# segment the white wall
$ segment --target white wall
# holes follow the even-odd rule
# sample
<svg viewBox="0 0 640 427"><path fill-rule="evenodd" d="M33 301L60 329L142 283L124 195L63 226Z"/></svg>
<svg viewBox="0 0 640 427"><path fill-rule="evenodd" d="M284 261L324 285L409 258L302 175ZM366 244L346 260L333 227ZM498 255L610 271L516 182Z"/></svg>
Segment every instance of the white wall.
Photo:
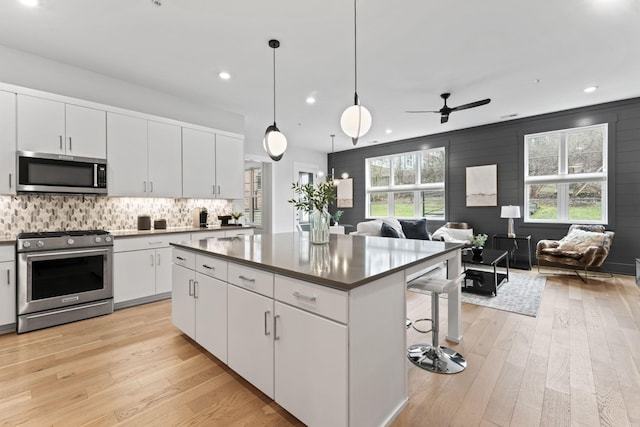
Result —
<svg viewBox="0 0 640 427"><path fill-rule="evenodd" d="M97 73L71 66L0 45L0 82L6 83L109 105L182 121L236 133L244 134L244 119L242 115L221 110L210 105L196 104L186 99L179 98Z"/></svg>
<svg viewBox="0 0 640 427"><path fill-rule="evenodd" d="M327 166L327 154L320 151L297 148L292 147L290 142L289 147L280 161L271 163L272 167L272 191L273 197L271 210L272 224L271 231L273 233L294 231L294 210L292 205L286 201L294 196L291 188L292 182L297 179L294 174L294 162L300 162L319 165L319 169L326 172ZM262 144L262 140L245 140L245 150L246 154L262 158L267 161L268 157L264 151Z"/></svg>

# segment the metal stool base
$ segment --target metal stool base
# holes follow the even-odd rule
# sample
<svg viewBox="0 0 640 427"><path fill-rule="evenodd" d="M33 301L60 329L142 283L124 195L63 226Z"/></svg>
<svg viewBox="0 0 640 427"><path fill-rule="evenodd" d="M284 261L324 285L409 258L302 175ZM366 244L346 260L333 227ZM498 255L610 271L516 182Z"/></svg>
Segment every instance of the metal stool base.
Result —
<svg viewBox="0 0 640 427"><path fill-rule="evenodd" d="M447 374L454 374L462 371L466 368L467 363L463 356L458 353L454 350L443 346L434 347L428 344L417 344L409 347L407 354L408 359L415 365L423 369L433 372Z"/></svg>

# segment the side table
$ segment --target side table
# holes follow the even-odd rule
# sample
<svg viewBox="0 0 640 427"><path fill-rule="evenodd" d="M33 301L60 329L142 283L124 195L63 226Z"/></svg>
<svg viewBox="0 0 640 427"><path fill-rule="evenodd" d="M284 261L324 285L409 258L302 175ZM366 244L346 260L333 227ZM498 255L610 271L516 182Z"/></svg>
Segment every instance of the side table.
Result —
<svg viewBox="0 0 640 427"><path fill-rule="evenodd" d="M493 234L492 245L493 249L508 251L510 260L509 267L528 270L532 270L531 243L531 235L517 235L514 237L510 237L506 234Z"/></svg>

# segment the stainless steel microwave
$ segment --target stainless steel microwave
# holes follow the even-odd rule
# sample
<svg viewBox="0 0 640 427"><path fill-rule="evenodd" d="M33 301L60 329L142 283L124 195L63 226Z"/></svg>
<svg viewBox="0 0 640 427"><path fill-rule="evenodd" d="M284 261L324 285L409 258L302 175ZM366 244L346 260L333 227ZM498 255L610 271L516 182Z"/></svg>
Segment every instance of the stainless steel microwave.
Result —
<svg viewBox="0 0 640 427"><path fill-rule="evenodd" d="M107 194L107 165L105 159L100 159L54 154L17 151L17 174L18 180L16 188L19 193L35 192L40 193L103 194Z"/></svg>

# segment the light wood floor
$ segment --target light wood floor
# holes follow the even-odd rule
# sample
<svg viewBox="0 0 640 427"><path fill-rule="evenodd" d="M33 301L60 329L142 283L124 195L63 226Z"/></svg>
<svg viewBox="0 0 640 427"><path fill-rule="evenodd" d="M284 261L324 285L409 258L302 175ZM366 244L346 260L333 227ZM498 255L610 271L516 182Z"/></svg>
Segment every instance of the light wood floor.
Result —
<svg viewBox="0 0 640 427"><path fill-rule="evenodd" d="M577 278L549 276L538 318L532 318L463 303L462 311L464 340L456 349L466 357L469 365L464 372L452 376L432 374L409 365L409 403L392 426L598 426L640 425L640 291L630 276L617 276L606 281L593 280L585 285ZM170 303L166 301L119 311L111 315L21 335L11 334L0 336L0 425L61 426L87 425L98 426L196 425L200 426L263 425L283 426L300 424L297 420L174 328L170 319ZM408 316L416 319L429 311L429 296L408 292ZM410 330L407 343L430 342L430 335L422 335ZM441 319L446 321L446 304L441 304Z"/></svg>

